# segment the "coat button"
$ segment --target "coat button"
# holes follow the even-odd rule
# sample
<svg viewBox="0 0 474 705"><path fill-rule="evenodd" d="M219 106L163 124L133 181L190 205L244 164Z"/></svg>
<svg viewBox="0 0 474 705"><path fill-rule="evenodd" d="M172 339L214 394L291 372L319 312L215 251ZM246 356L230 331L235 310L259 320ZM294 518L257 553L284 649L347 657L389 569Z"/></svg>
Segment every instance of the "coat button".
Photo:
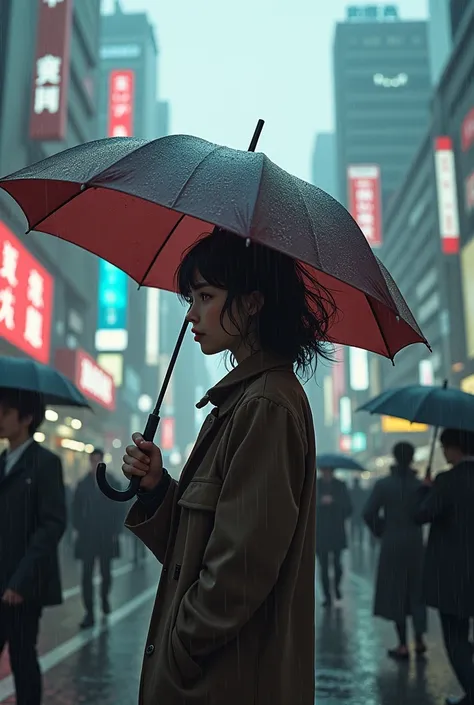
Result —
<svg viewBox="0 0 474 705"><path fill-rule="evenodd" d="M154 652L155 648L153 644L149 644L146 648L145 653L147 656L151 656Z"/></svg>

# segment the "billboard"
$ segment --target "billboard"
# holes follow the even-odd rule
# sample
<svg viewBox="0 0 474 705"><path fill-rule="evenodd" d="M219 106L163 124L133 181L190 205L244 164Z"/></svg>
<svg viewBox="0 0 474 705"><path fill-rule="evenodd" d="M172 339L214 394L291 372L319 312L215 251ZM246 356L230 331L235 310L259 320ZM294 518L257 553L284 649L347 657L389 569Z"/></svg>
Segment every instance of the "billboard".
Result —
<svg viewBox="0 0 474 705"><path fill-rule="evenodd" d="M435 139L435 168L437 189L439 224L442 247L442 252L447 255L458 254L460 234L458 202L453 148L451 138L446 136Z"/></svg>
<svg viewBox="0 0 474 705"><path fill-rule="evenodd" d="M376 248L382 246L382 217L381 194L381 182L380 169L378 165L350 165L347 170L348 182L348 200L350 213L364 234L370 246Z"/></svg>
<svg viewBox="0 0 474 705"><path fill-rule="evenodd" d="M31 254L9 229L0 220L0 336L33 358L44 364L49 363L51 328L53 305L53 278L47 271Z"/></svg>
<svg viewBox="0 0 474 705"><path fill-rule="evenodd" d="M412 423L408 420L386 416L382 416L382 431L385 433L419 433L428 431L429 427L426 424Z"/></svg>
<svg viewBox="0 0 474 705"><path fill-rule="evenodd" d="M73 0L36 0L39 4L35 60L33 75L33 96L30 120L30 139L35 140L61 141L65 139L67 126L70 45L73 11Z"/></svg>
<svg viewBox="0 0 474 705"><path fill-rule="evenodd" d="M95 338L95 348L101 352L122 352L127 349L128 343L127 317L128 301L128 278L124 272L108 262L100 260L99 265L98 306L98 320Z"/></svg>
<svg viewBox="0 0 474 705"><path fill-rule="evenodd" d="M108 127L108 137L131 137L133 134L133 120L135 71L127 69L112 70L109 75Z"/></svg>
<svg viewBox="0 0 474 705"><path fill-rule="evenodd" d="M60 349L56 351L55 362L58 369L73 381L84 395L109 411L114 411L116 404L116 389L112 376L97 363L92 356L80 349Z"/></svg>

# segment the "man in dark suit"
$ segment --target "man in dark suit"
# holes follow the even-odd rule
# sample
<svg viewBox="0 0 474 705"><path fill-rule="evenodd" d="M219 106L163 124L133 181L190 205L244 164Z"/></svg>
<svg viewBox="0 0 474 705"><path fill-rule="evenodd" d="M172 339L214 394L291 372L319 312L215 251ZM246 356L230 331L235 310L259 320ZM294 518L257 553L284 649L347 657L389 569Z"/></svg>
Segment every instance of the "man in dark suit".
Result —
<svg viewBox="0 0 474 705"><path fill-rule="evenodd" d="M429 481L422 490L423 496L415 518L419 524L432 523L425 557L424 580L424 596L427 605L436 608L439 612L447 654L453 669L465 693L464 697L459 701L447 699L447 703L457 702L463 705L474 705L474 669L472 647L469 641L470 620L474 614L474 433L447 428L441 435L440 440L447 461L452 467L451 471L438 474L430 487Z"/></svg>
<svg viewBox="0 0 474 705"><path fill-rule="evenodd" d="M8 643L18 705L40 705L42 693L41 676L36 649L40 618L43 607L60 604L62 599L57 547L66 526L66 511L61 461L57 456L34 441L32 437L44 419L44 407L39 396L25 391L0 389L0 437L9 441L9 447L0 458L0 654Z"/></svg>
<svg viewBox="0 0 474 705"><path fill-rule="evenodd" d="M343 571L341 558L343 551L347 548L346 521L352 513L352 507L349 493L346 484L334 477L334 470L330 468L321 468L321 475L317 482L316 542L316 549L324 598L323 606L329 609L332 605L333 593L337 604L342 599L341 586ZM330 558L332 558L332 565L334 573L332 591L329 570Z"/></svg>
<svg viewBox="0 0 474 705"><path fill-rule="evenodd" d="M73 526L77 533L75 549L75 558L82 561L82 596L86 614L80 625L83 630L94 625L93 575L96 559L99 563L101 572L101 593L102 611L105 617L110 611L109 597L112 583L111 568L111 561L120 556L119 536L122 531L125 517L122 505L111 501L101 493L96 483L95 474L98 463L103 462L104 452L97 448L90 454L90 471L77 485L73 501Z"/></svg>

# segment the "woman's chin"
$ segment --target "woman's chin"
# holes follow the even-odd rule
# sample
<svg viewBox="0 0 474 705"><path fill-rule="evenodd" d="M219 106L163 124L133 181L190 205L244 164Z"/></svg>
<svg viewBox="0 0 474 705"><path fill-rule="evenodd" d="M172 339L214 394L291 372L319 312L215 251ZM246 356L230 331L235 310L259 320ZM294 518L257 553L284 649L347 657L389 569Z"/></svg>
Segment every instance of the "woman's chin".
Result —
<svg viewBox="0 0 474 705"><path fill-rule="evenodd" d="M218 354L225 351L226 348L219 345L203 337L202 339L198 341L201 348L201 352L205 355L211 356L212 355Z"/></svg>

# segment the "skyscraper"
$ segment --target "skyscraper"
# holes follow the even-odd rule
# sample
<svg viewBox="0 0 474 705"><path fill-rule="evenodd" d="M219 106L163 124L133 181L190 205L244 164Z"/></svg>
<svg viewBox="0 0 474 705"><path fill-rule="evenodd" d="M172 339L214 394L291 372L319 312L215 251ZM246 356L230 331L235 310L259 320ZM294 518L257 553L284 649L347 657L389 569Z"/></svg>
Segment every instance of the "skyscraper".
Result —
<svg viewBox="0 0 474 705"><path fill-rule="evenodd" d="M348 203L347 170L352 165L377 165L380 170L382 208L399 186L421 141L425 127L429 119L429 101L432 93L429 56L427 22L400 21L394 13L395 7L374 17L371 13L354 18L348 13L347 21L337 24L334 47L334 70L339 194L342 201Z"/></svg>

